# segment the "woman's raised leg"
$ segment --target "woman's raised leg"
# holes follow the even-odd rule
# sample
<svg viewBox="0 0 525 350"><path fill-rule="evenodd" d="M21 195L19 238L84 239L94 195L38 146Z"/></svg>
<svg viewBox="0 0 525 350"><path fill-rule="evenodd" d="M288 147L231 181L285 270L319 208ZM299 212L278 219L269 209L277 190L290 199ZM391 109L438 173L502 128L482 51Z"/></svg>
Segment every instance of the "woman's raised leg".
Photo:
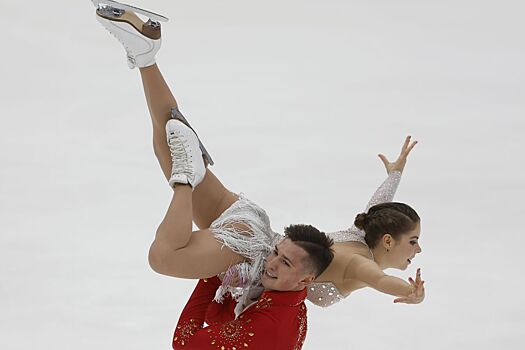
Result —
<svg viewBox="0 0 525 350"><path fill-rule="evenodd" d="M241 256L228 249L222 249L221 245L215 238L210 229L192 232L193 190L203 181L206 174L206 169L202 158L198 140L194 132L183 123L177 120L169 120L167 127L167 137L170 151L170 159L174 163L169 182L174 188L174 194L167 212L157 230L155 239L150 249L149 259L151 267L159 273L172 276L187 278L196 278L209 277L225 271L232 265L244 260Z"/></svg>
<svg viewBox="0 0 525 350"><path fill-rule="evenodd" d="M244 260L241 256L218 243L210 230L206 229L192 233L192 217L199 227L209 227L212 222L237 199L235 195L228 191L210 171L205 171L202 183L192 192L183 186L177 190L164 219L158 229L156 237L150 250L150 260L156 269L170 275L189 278L195 278L214 275L226 270L230 265ZM166 139L165 125L171 117L171 109L178 106L155 63L155 55L160 46L160 28L157 24L143 23L133 12L119 10L108 6L97 8L97 20L125 46L129 67L140 67L145 93L153 125L153 141L155 153L166 179L171 177L171 156Z"/></svg>
<svg viewBox="0 0 525 350"><path fill-rule="evenodd" d="M164 79L157 65L156 64L140 69L145 95L152 122L153 130L153 142L154 152L158 160L165 177L169 179L171 175L171 163L170 152L166 140L165 126L168 120L171 119L171 108L178 108L176 100ZM193 193L193 219L199 228L208 228L214 220L237 200L237 196L226 189L217 177L208 169L205 177L202 183L197 187Z"/></svg>

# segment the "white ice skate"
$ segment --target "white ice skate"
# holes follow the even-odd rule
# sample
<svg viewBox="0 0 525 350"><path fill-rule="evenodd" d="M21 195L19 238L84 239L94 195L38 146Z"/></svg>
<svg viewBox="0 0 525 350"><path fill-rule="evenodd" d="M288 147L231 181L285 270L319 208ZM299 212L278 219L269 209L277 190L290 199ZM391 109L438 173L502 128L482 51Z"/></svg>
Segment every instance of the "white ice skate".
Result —
<svg viewBox="0 0 525 350"><path fill-rule="evenodd" d="M182 114L177 107L175 107L171 109L171 116L172 118L180 121L190 128L195 134L197 137L199 141L199 145L205 161L205 164L210 166L214 165L214 162L211 156L198 136L196 132L186 119Z"/></svg>
<svg viewBox="0 0 525 350"><path fill-rule="evenodd" d="M158 14L114 1L110 0L91 0L97 8L96 13L97 20L113 35L123 44L127 54L128 65L131 69L136 67L143 68L155 64L155 57L161 45L161 30L160 21L167 22L167 18ZM137 13L145 16L149 18L147 22L142 21L137 15Z"/></svg>
<svg viewBox="0 0 525 350"><path fill-rule="evenodd" d="M166 131L167 139L171 154L172 162L172 168L171 177L168 182L172 188L176 184L187 184L191 185L193 189L202 181L205 175L206 171L202 153L199 146L199 141L194 131L180 121L171 118L166 125Z"/></svg>

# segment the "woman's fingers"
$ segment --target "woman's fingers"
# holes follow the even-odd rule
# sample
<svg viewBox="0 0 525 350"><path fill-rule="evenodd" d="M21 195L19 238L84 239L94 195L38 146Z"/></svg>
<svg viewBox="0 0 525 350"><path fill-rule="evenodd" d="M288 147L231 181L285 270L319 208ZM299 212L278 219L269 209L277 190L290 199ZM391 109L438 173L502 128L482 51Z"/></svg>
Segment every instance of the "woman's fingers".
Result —
<svg viewBox="0 0 525 350"><path fill-rule="evenodd" d="M416 291L416 295L415 298L418 299L423 300L425 293L423 282L417 287Z"/></svg>
<svg viewBox="0 0 525 350"><path fill-rule="evenodd" d="M416 301L414 301L415 296L411 295L407 297L403 297L397 298L394 300L394 303L401 303L412 304Z"/></svg>
<svg viewBox="0 0 525 350"><path fill-rule="evenodd" d="M421 279L420 270L419 268L416 273L416 277L415 280L411 277L408 278L408 279L411 284L418 285L421 283Z"/></svg>
<svg viewBox="0 0 525 350"><path fill-rule="evenodd" d="M411 143L410 144L411 138L411 136L407 136L404 143L400 156L402 158L406 158L418 142L419 141L415 141Z"/></svg>
<svg viewBox="0 0 525 350"><path fill-rule="evenodd" d="M411 138L411 136L407 136L405 139L404 143L402 147L401 154L403 154L407 149L409 145Z"/></svg>
<svg viewBox="0 0 525 350"><path fill-rule="evenodd" d="M388 166L390 163L386 157L382 154L377 155L379 156L379 157L382 161L385 166L388 170Z"/></svg>
<svg viewBox="0 0 525 350"><path fill-rule="evenodd" d="M407 156L408 155L418 142L419 141L414 141L408 148L406 154L407 152Z"/></svg>
<svg viewBox="0 0 525 350"><path fill-rule="evenodd" d="M411 151L417 143L417 141L411 142L411 136L407 136L403 145L399 156L396 161L392 163L387 159L385 155L381 154L377 154L383 163L389 174L393 171L398 171L402 172L406 163L407 157Z"/></svg>
<svg viewBox="0 0 525 350"><path fill-rule="evenodd" d="M406 297L402 297L394 299L394 303L398 303L415 304L421 303L423 301L425 292L424 285L425 281L421 281L420 277L419 268L418 271L418 275L415 282L410 276L408 280L411 284L411 285L415 287L413 291ZM418 282L417 278L419 278Z"/></svg>

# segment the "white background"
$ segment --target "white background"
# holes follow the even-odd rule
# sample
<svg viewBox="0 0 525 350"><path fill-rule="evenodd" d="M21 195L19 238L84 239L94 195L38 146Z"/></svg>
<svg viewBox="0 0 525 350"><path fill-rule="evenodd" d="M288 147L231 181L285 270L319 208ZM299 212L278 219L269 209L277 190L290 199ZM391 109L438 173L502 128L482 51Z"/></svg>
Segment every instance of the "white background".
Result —
<svg viewBox="0 0 525 350"><path fill-rule="evenodd" d="M396 199L411 204L422 216L421 253L406 272L388 271L405 279L421 267L428 295L423 305L393 305L393 298L370 290L359 291L331 309L321 309L309 303L309 329L304 349L519 349L524 336L525 314L521 260L525 247L523 228L525 107L525 30L523 1L409 0L387 1L298 0L234 1L137 1L133 3L164 14L172 19L163 28L164 42L157 59L184 112L199 132L218 164L213 169L232 191L241 191L268 211L277 232L290 223L310 223L327 232L348 227L386 174L376 154L382 152L394 160L407 133L421 142L412 153ZM152 152L150 123L138 73L127 68L124 50L96 21L90 1L2 2L0 17L3 25L0 73L0 349L169 349L173 328L195 282L156 275L147 265L148 248L171 195Z"/></svg>

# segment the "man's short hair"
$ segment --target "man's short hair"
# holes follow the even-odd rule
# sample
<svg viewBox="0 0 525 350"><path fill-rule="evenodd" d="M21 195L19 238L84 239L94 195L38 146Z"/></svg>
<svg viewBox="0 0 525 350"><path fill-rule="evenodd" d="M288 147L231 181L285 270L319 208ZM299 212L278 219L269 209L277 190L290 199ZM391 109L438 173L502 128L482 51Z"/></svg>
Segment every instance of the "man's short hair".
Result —
<svg viewBox="0 0 525 350"><path fill-rule="evenodd" d="M331 247L333 244L333 240L327 237L325 233L310 225L299 224L297 225L291 225L285 228L285 238L289 239L297 245L304 249L308 253L309 258L305 265L310 268L317 278L325 269L326 269L333 259L334 253Z"/></svg>

